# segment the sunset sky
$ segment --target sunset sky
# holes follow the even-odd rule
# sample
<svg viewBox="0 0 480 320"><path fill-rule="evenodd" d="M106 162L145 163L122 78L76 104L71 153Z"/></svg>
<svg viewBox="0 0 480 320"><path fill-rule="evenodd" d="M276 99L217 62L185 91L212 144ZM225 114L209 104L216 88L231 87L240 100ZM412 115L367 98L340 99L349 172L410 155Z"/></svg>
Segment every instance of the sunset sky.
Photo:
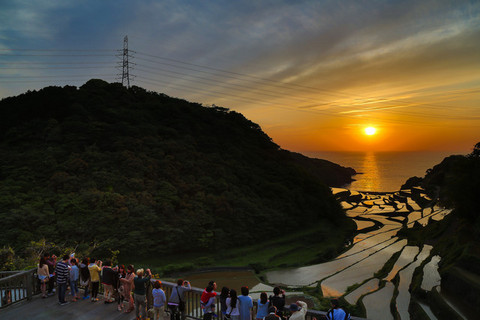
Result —
<svg viewBox="0 0 480 320"><path fill-rule="evenodd" d="M101 78L110 82L117 80L119 58L115 56L123 45L123 37L128 34L134 78L131 84L207 105L213 104L238 111L257 124L283 148L296 151L336 150L341 151L379 151L440 150L470 152L474 144L480 141L480 1L194 1L89 1L59 1L1 0L0 8L0 99L50 85L81 85L91 78ZM377 128L375 134L366 136L364 129L369 126Z"/></svg>

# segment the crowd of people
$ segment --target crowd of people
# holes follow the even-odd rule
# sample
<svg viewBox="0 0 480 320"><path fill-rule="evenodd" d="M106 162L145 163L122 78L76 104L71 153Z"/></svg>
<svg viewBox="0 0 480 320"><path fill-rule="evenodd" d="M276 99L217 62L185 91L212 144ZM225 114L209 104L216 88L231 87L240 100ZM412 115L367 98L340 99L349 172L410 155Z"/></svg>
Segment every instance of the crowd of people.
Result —
<svg viewBox="0 0 480 320"><path fill-rule="evenodd" d="M113 266L109 260L103 262L94 258L83 258L80 263L74 254L64 256L58 261L55 255L44 254L40 259L37 272L40 283L42 298L54 295L55 289L58 294L59 305L63 305L80 300L89 300L94 303L99 301L98 295L101 283L103 287L104 304L117 303L117 311L129 313L135 310L136 319L147 319L147 305L146 300L147 290L151 290L153 299L153 319L160 320L186 320L185 293L192 290L191 283L180 278L172 289L168 302L159 280L153 281L150 269L141 269L135 270L133 265L123 265ZM275 286L272 296L268 297L266 292L262 292L256 302L257 306L255 314L253 300L249 294L249 288L245 286L241 287L239 296L236 290L223 287L221 293L217 296L217 284L212 280L201 294L200 305L203 315L203 320L250 320L304 320L307 312L307 304L301 300L285 308L285 291ZM340 320L348 319L349 315L339 307L337 300L332 300L332 308L327 314L327 320ZM65 299L68 285L70 289L70 302ZM217 299L219 299L220 310L216 311ZM83 295L80 295L79 287L83 288ZM57 284L56 290L53 283Z"/></svg>
<svg viewBox="0 0 480 320"><path fill-rule="evenodd" d="M40 283L42 298L54 295L55 289L58 294L59 305L64 305L81 299L96 302L100 301L98 297L101 283L103 287L104 304L117 303L117 310L129 313L135 310L137 319L146 319L146 287L151 284L152 271L141 269L135 270L133 265L123 266L125 265L112 266L110 259L104 262L93 258L83 258L80 263L74 254L63 256L58 262L56 256L47 253L41 257L38 266L37 272ZM163 306L166 300L164 292L161 288L161 281L156 281L153 285L154 309L158 311L156 319L163 319ZM69 302L66 298L66 292L69 285L72 298ZM83 295L80 295L79 287L83 287ZM57 286L54 288L55 282Z"/></svg>

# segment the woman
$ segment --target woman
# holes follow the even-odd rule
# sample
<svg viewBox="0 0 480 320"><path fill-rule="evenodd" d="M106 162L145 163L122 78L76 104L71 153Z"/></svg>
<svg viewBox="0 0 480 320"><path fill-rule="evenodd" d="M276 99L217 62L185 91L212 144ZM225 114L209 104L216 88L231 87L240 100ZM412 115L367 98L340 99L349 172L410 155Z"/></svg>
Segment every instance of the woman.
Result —
<svg viewBox="0 0 480 320"><path fill-rule="evenodd" d="M253 306L253 302L252 298L248 295L249 291L248 287L244 286L242 287L241 288L241 296L237 297L240 302L240 320L250 320L253 318L251 317Z"/></svg>
<svg viewBox="0 0 480 320"><path fill-rule="evenodd" d="M269 305L268 301L267 294L266 292L262 292L260 296L260 299L258 299L257 304L257 311L256 318L257 320L262 319L268 315L268 309Z"/></svg>
<svg viewBox="0 0 480 320"><path fill-rule="evenodd" d="M220 300L221 311L222 315L222 319L223 319L226 313L227 308L226 301L227 297L228 299L229 293L230 291L228 287L223 287L221 292L219 300Z"/></svg>
<svg viewBox="0 0 480 320"><path fill-rule="evenodd" d="M135 276L134 271L134 266L130 264L127 268L127 273L125 277L125 278L120 279L120 281L123 285L124 298L128 300L129 306L125 311L125 313L128 313L134 310L134 301L132 296L131 293Z"/></svg>
<svg viewBox="0 0 480 320"><path fill-rule="evenodd" d="M118 311L122 311L123 305L123 301L125 300L125 296L124 285L121 280L121 279L125 279L126 275L125 266L121 264L118 268L118 278L116 282L116 289L118 297L117 299L118 305L117 309Z"/></svg>
<svg viewBox="0 0 480 320"><path fill-rule="evenodd" d="M232 320L240 320L239 301L237 297L237 295L236 290L232 289L230 291L230 297L226 299L226 302L227 308L225 317L228 319L229 318Z"/></svg>
<svg viewBox="0 0 480 320"><path fill-rule="evenodd" d="M80 285L84 287L84 294L82 299L85 300L90 298L89 294L90 278L90 273L88 267L89 261L89 257L84 257L79 267L80 273Z"/></svg>
<svg viewBox="0 0 480 320"><path fill-rule="evenodd" d="M37 274L41 284L42 299L47 297L46 290L46 285L49 280L49 271L48 266L46 263L46 258L42 256L40 259L37 271Z"/></svg>

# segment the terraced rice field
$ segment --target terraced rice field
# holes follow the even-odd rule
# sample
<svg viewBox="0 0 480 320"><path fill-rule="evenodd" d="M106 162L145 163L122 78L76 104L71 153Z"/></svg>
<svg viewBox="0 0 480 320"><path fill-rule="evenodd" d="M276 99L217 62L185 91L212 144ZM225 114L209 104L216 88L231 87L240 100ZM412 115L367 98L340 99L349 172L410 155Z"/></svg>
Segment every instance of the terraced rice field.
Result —
<svg viewBox="0 0 480 320"><path fill-rule="evenodd" d="M409 289L415 269L423 265L425 275L421 285L424 290L434 290L439 284L438 264L440 257L431 255L431 246L425 245L421 247L407 246L407 241L398 238L397 233L403 226L412 227L417 223L425 225L432 219L437 221L444 218L450 211L436 206L422 193L413 196L410 190L386 194L371 194L334 188L333 192L341 202L348 215L357 223L358 233L348 250L333 260L328 262L294 269L272 271L267 273L268 282L272 284L281 284L292 287L321 285L324 297L344 297L349 304L361 303L365 306L368 319L394 319L394 315L390 312L391 308L400 319L410 319L409 311L410 297ZM395 255L399 256L386 277L378 279L375 275ZM354 291L348 291L348 287L355 284L361 284ZM413 198L422 200L417 202Z"/></svg>

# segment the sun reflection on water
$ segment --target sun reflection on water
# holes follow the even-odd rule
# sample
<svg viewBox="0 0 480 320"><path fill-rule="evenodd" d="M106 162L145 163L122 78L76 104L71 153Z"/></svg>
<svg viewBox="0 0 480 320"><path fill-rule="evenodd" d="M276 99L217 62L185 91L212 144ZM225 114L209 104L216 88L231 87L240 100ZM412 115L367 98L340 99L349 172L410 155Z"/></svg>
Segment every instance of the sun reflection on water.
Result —
<svg viewBox="0 0 480 320"><path fill-rule="evenodd" d="M362 176L363 184L356 187L359 189L365 191L378 190L380 185L380 180L379 169L377 163L376 157L374 152L366 152L363 162L363 178Z"/></svg>

